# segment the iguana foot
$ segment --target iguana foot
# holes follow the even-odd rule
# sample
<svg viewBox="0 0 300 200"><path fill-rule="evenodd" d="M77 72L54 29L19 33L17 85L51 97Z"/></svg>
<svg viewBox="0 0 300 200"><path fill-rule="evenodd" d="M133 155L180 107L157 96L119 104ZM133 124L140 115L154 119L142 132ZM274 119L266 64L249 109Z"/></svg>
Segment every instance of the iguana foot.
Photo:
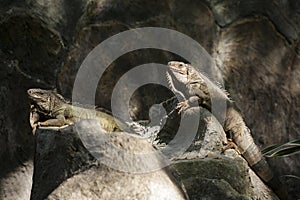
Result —
<svg viewBox="0 0 300 200"><path fill-rule="evenodd" d="M190 107L189 102L190 101L186 100L185 101L178 103L176 109L179 109L178 114L179 114L184 111Z"/></svg>
<svg viewBox="0 0 300 200"><path fill-rule="evenodd" d="M36 109L32 106L31 105L31 110L29 120L31 127L37 126L36 125L38 121L39 121L40 117Z"/></svg>
<svg viewBox="0 0 300 200"><path fill-rule="evenodd" d="M213 152L208 152L204 157L206 158L219 159L222 157L218 154Z"/></svg>
<svg viewBox="0 0 300 200"><path fill-rule="evenodd" d="M228 141L226 145L226 147L225 145L222 149L222 153L223 152L229 149L233 149L237 151L238 154L241 154L240 148L230 139L228 139Z"/></svg>

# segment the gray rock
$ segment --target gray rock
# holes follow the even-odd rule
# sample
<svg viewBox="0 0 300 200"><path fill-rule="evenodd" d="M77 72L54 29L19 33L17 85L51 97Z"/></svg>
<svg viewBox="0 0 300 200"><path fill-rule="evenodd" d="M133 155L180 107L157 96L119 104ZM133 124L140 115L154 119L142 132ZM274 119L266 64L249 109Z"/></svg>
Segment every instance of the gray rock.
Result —
<svg viewBox="0 0 300 200"><path fill-rule="evenodd" d="M205 109L193 107L187 110L182 116L185 120L194 118L197 113L200 114L200 123L191 146L182 154L171 158L174 161L171 166L177 171L185 187L190 199L241 199L250 200L259 199L271 199L278 200L277 196L273 193L249 167L247 162L233 149L226 150L223 154L223 148L226 141L226 135L221 125L213 115ZM189 135L194 135L190 132L193 128L188 124L185 125L190 128L184 129L182 135L183 135L182 142ZM160 133L167 134L166 130L164 130ZM176 130L172 130L173 134L177 133ZM205 130L200 126L206 126ZM174 119L173 122L178 123ZM161 147L166 149L166 146Z"/></svg>
<svg viewBox="0 0 300 200"><path fill-rule="evenodd" d="M248 200L269 199L278 200L277 196L267 187L265 185L249 167L247 162L239 156L234 157L228 157L223 155L215 158L209 158L189 160L181 160L177 161L172 165L178 172L190 198L191 199L227 199L231 200L238 199Z"/></svg>
<svg viewBox="0 0 300 200"><path fill-rule="evenodd" d="M295 1L291 0L285 1L265 1L255 0L247 1L215 0L208 0L212 7L213 12L219 25L223 26L227 26L232 23L237 21L244 17L255 14L258 16L267 16L275 25L280 33L284 35L288 40L292 42L296 40L299 36L300 29L297 24L299 20L300 16L297 10L299 10L299 4Z"/></svg>
<svg viewBox="0 0 300 200"><path fill-rule="evenodd" d="M11 200L29 200L30 198L32 184L33 168L33 164L32 160L28 160L30 161L25 162L21 165L15 168L10 172L5 174L5 176L1 177L0 180L0 199Z"/></svg>
<svg viewBox="0 0 300 200"><path fill-rule="evenodd" d="M185 199L184 193L178 181L173 176L171 171L167 168L161 168L149 171L148 164L156 162L155 158L148 154L155 151L151 145L142 138L122 133L105 133L95 120L84 120L74 125L57 131L46 129L37 129L37 147L36 149L33 188L31 198L32 200L43 199L145 199ZM143 153L139 160L131 160L133 157L125 157L135 153ZM99 137L106 141L95 142ZM82 143L79 135L84 138ZM90 150L88 151L85 146Z"/></svg>

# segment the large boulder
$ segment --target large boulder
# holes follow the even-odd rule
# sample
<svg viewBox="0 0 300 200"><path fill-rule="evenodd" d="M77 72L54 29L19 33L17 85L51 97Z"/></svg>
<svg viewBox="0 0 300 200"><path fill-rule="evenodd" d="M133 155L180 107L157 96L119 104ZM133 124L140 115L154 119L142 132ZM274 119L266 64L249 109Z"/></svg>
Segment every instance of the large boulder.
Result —
<svg viewBox="0 0 300 200"><path fill-rule="evenodd" d="M146 157L155 151L151 144L146 141L145 139L121 132L113 133L106 133L95 120L84 120L74 125L60 130L59 131L46 129L47 130L38 129L37 134L33 184L33 188L31 196L31 200L48 199L154 199L186 199L184 192L179 181L174 178L170 169L161 167L152 169L146 166L162 161L157 157ZM135 153L144 155L142 159L125 156L135 154Z"/></svg>

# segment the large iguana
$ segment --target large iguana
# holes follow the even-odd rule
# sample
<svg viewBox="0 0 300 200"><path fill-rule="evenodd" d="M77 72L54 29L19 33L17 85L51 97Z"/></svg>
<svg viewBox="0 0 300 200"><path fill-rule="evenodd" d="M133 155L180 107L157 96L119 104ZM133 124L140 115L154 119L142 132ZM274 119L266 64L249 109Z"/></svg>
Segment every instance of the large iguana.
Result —
<svg viewBox="0 0 300 200"><path fill-rule="evenodd" d="M277 177L273 175L273 173L258 147L254 142L249 129L243 119L242 115L237 110L225 91L212 82L208 81L206 77L189 64L184 63L182 62L172 61L168 63L169 70L171 73L167 72L167 77L171 90L172 90L183 99L177 106L179 113L187 109L191 106L201 106L211 110L212 108L212 98L218 98L217 101L221 100L225 101L227 105L223 127L226 132L232 137L233 142L237 145L239 153L246 159L250 166L264 182L271 187L278 196L283 199L287 199L286 193ZM184 85L185 91L180 91L178 94L178 89L175 88L175 82Z"/></svg>
<svg viewBox="0 0 300 200"><path fill-rule="evenodd" d="M96 110L94 109L77 106L72 105L59 94L53 90L33 89L29 89L27 92L32 105L31 106L30 122L32 127L35 129L36 126L60 126L72 124L79 121L81 119L97 119L101 125L106 131L110 132L117 131L121 131L121 130L118 124L124 123L120 121L117 122L118 119L116 119L105 111L100 109ZM47 120L42 122L39 121L42 115Z"/></svg>

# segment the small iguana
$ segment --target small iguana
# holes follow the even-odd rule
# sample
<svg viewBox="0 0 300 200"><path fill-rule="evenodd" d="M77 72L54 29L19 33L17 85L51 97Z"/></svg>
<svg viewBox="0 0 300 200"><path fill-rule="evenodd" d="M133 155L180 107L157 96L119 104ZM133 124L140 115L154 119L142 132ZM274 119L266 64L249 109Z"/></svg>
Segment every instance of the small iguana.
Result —
<svg viewBox="0 0 300 200"><path fill-rule="evenodd" d="M81 119L97 119L103 128L108 132L121 131L118 125L123 123L119 121L115 122L119 119L116 119L111 115L107 112L103 110L98 110L76 106L72 105L59 94L53 90L33 89L29 89L27 92L32 105L31 104L30 122L33 129L35 130L36 126L47 126L45 127L54 126L60 126L72 124L79 121ZM41 115L48 120L41 122L39 122Z"/></svg>
<svg viewBox="0 0 300 200"><path fill-rule="evenodd" d="M201 106L206 108L211 111L212 107L212 98L217 98L226 102L227 106L225 117L225 121L223 127L226 133L230 135L235 144L229 144L232 146L237 146L238 150L247 161L252 169L254 170L261 179L269 185L280 198L286 199L286 193L277 177L273 175L273 173L258 147L255 143L249 129L243 119L242 115L237 110L225 91L220 88L215 84L207 80L207 78L192 66L182 62L172 61L168 63L170 73L167 72L167 77L171 90L182 98L184 100L178 103L177 108L180 113L192 106ZM174 79L178 83L184 85L185 91L178 92L178 91L175 87Z"/></svg>

